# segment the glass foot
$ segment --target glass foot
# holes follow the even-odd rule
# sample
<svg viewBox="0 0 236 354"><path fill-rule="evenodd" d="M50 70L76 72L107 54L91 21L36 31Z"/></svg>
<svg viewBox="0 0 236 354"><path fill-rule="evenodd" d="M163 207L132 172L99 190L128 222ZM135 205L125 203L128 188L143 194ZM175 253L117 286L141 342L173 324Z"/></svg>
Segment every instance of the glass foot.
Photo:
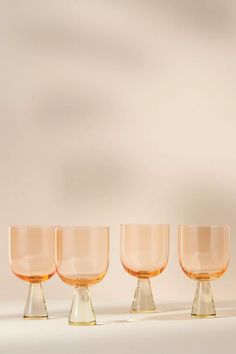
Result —
<svg viewBox="0 0 236 354"><path fill-rule="evenodd" d="M96 320L93 307L92 304L88 287L75 287L73 297L72 304L69 316L69 320L68 321L69 325L78 326L87 326L94 325L96 324Z"/></svg>
<svg viewBox="0 0 236 354"><path fill-rule="evenodd" d="M45 299L43 294L42 287L41 283L29 283L29 289L23 317L26 319L46 319L48 318L48 314Z"/></svg>
<svg viewBox="0 0 236 354"><path fill-rule="evenodd" d="M201 318L207 317L211 317L216 316L216 314L214 302L212 295L209 281L198 281L197 287L193 304L192 309L191 315L194 317L203 317Z"/></svg>
<svg viewBox="0 0 236 354"><path fill-rule="evenodd" d="M132 303L131 312L137 313L140 312L152 312L156 310L156 307L153 298L150 281L148 278L138 278L135 292L133 301Z"/></svg>

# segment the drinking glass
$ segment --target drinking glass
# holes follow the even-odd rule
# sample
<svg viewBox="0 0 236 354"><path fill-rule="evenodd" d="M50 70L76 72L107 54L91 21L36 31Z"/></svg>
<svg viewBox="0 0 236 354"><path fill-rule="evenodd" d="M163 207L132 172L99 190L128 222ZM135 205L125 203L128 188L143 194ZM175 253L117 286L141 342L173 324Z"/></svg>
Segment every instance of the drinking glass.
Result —
<svg viewBox="0 0 236 354"><path fill-rule="evenodd" d="M128 273L137 278L137 284L131 308L131 312L146 312L155 311L156 307L154 302L149 278L159 275L165 268L168 262L169 250L169 240L170 226L166 224L157 225L131 224L121 225L121 261L124 268Z"/></svg>
<svg viewBox="0 0 236 354"><path fill-rule="evenodd" d="M68 321L70 325L80 326L81 325L92 325L96 324L96 320L89 292L89 286L99 283L104 277L107 271L109 262L109 227L61 227L57 229L57 241L56 266L59 277L68 285L74 286L74 291L72 303Z"/></svg>
<svg viewBox="0 0 236 354"><path fill-rule="evenodd" d="M198 282L195 296L192 308L191 315L195 317L210 317L216 315L214 301L211 293L210 282L212 280L218 279L227 269L229 261L230 241L230 226L203 226L181 225L178 227L179 243L179 256L180 264L185 274L192 279Z"/></svg>
<svg viewBox="0 0 236 354"><path fill-rule="evenodd" d="M17 277L28 282L29 282L29 289L24 312L24 318L29 319L44 319L48 318L48 314L41 283L52 277L56 273L55 264L55 227L51 226L9 226L10 257L10 265L13 272Z"/></svg>

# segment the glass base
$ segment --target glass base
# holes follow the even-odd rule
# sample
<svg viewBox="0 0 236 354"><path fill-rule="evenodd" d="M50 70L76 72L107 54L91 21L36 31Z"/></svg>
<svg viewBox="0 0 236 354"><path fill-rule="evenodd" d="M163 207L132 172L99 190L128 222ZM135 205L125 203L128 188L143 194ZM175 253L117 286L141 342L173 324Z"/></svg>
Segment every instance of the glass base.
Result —
<svg viewBox="0 0 236 354"><path fill-rule="evenodd" d="M209 317L214 317L216 316L216 312L214 302L211 291L210 282L208 281L198 281L197 287L191 313L192 317L204 318Z"/></svg>
<svg viewBox="0 0 236 354"><path fill-rule="evenodd" d="M152 312L156 310L156 308L153 297L152 292L150 281L148 278L138 278L135 292L134 297L132 304L131 311L133 313L148 312Z"/></svg>
<svg viewBox="0 0 236 354"><path fill-rule="evenodd" d="M96 321L84 322L74 322L68 321L68 324L72 326L91 326L96 325Z"/></svg>
<svg viewBox="0 0 236 354"><path fill-rule="evenodd" d="M74 326L91 326L96 324L96 320L93 307L92 304L88 287L75 287L73 297L71 308L69 316L68 324Z"/></svg>
<svg viewBox="0 0 236 354"><path fill-rule="evenodd" d="M30 320L43 320L48 319L48 316L31 316L23 315L23 318L27 320L27 319Z"/></svg>
<svg viewBox="0 0 236 354"><path fill-rule="evenodd" d="M48 314L45 299L43 294L42 287L41 283L29 283L29 289L26 303L23 317L25 318L23 319L30 319L35 320L46 319L48 318Z"/></svg>

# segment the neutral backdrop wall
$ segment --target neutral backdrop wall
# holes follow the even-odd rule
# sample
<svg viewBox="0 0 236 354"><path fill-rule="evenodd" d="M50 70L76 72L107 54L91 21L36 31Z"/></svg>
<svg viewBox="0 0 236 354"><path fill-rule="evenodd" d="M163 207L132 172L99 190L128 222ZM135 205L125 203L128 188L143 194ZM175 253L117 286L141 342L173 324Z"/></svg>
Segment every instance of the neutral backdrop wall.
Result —
<svg viewBox="0 0 236 354"><path fill-rule="evenodd" d="M155 298L163 302L192 301L195 284L183 274L178 264L176 227L179 223L230 224L232 228L231 259L229 271L213 285L216 301L236 300L236 133L236 2L228 0L142 0L125 0L34 1L0 0L0 252L0 298L18 298L24 300L27 284L13 276L8 265L8 224L60 224L71 225L98 224L111 226L111 256L109 273L102 283L93 289L94 301L106 304L110 301L130 304L136 280L122 270L119 258L119 224L129 222L171 223L171 241L170 260L166 270L152 281ZM55 277L44 285L47 298L64 298L70 301L72 289Z"/></svg>

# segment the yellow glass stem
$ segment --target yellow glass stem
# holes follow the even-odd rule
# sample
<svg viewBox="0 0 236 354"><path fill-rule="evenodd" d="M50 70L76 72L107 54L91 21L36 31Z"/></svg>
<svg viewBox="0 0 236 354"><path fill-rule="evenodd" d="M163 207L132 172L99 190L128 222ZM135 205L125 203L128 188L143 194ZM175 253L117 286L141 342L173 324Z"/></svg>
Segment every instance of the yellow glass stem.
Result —
<svg viewBox="0 0 236 354"><path fill-rule="evenodd" d="M41 283L29 283L29 289L26 303L25 307L24 316L25 319L46 319L48 318L48 314L45 299L44 297Z"/></svg>
<svg viewBox="0 0 236 354"><path fill-rule="evenodd" d="M156 307L153 298L151 286L150 281L148 278L138 278L135 292L133 301L132 303L131 312L151 312L156 310Z"/></svg>
<svg viewBox="0 0 236 354"><path fill-rule="evenodd" d="M75 326L87 326L94 325L96 324L96 320L93 307L92 304L89 291L89 288L85 286L83 287L76 286L74 290L72 304L69 316L69 324Z"/></svg>
<svg viewBox="0 0 236 354"><path fill-rule="evenodd" d="M198 281L197 287L193 304L192 309L191 315L194 317L211 317L216 316L216 314L214 302L211 291L210 282L208 281Z"/></svg>

